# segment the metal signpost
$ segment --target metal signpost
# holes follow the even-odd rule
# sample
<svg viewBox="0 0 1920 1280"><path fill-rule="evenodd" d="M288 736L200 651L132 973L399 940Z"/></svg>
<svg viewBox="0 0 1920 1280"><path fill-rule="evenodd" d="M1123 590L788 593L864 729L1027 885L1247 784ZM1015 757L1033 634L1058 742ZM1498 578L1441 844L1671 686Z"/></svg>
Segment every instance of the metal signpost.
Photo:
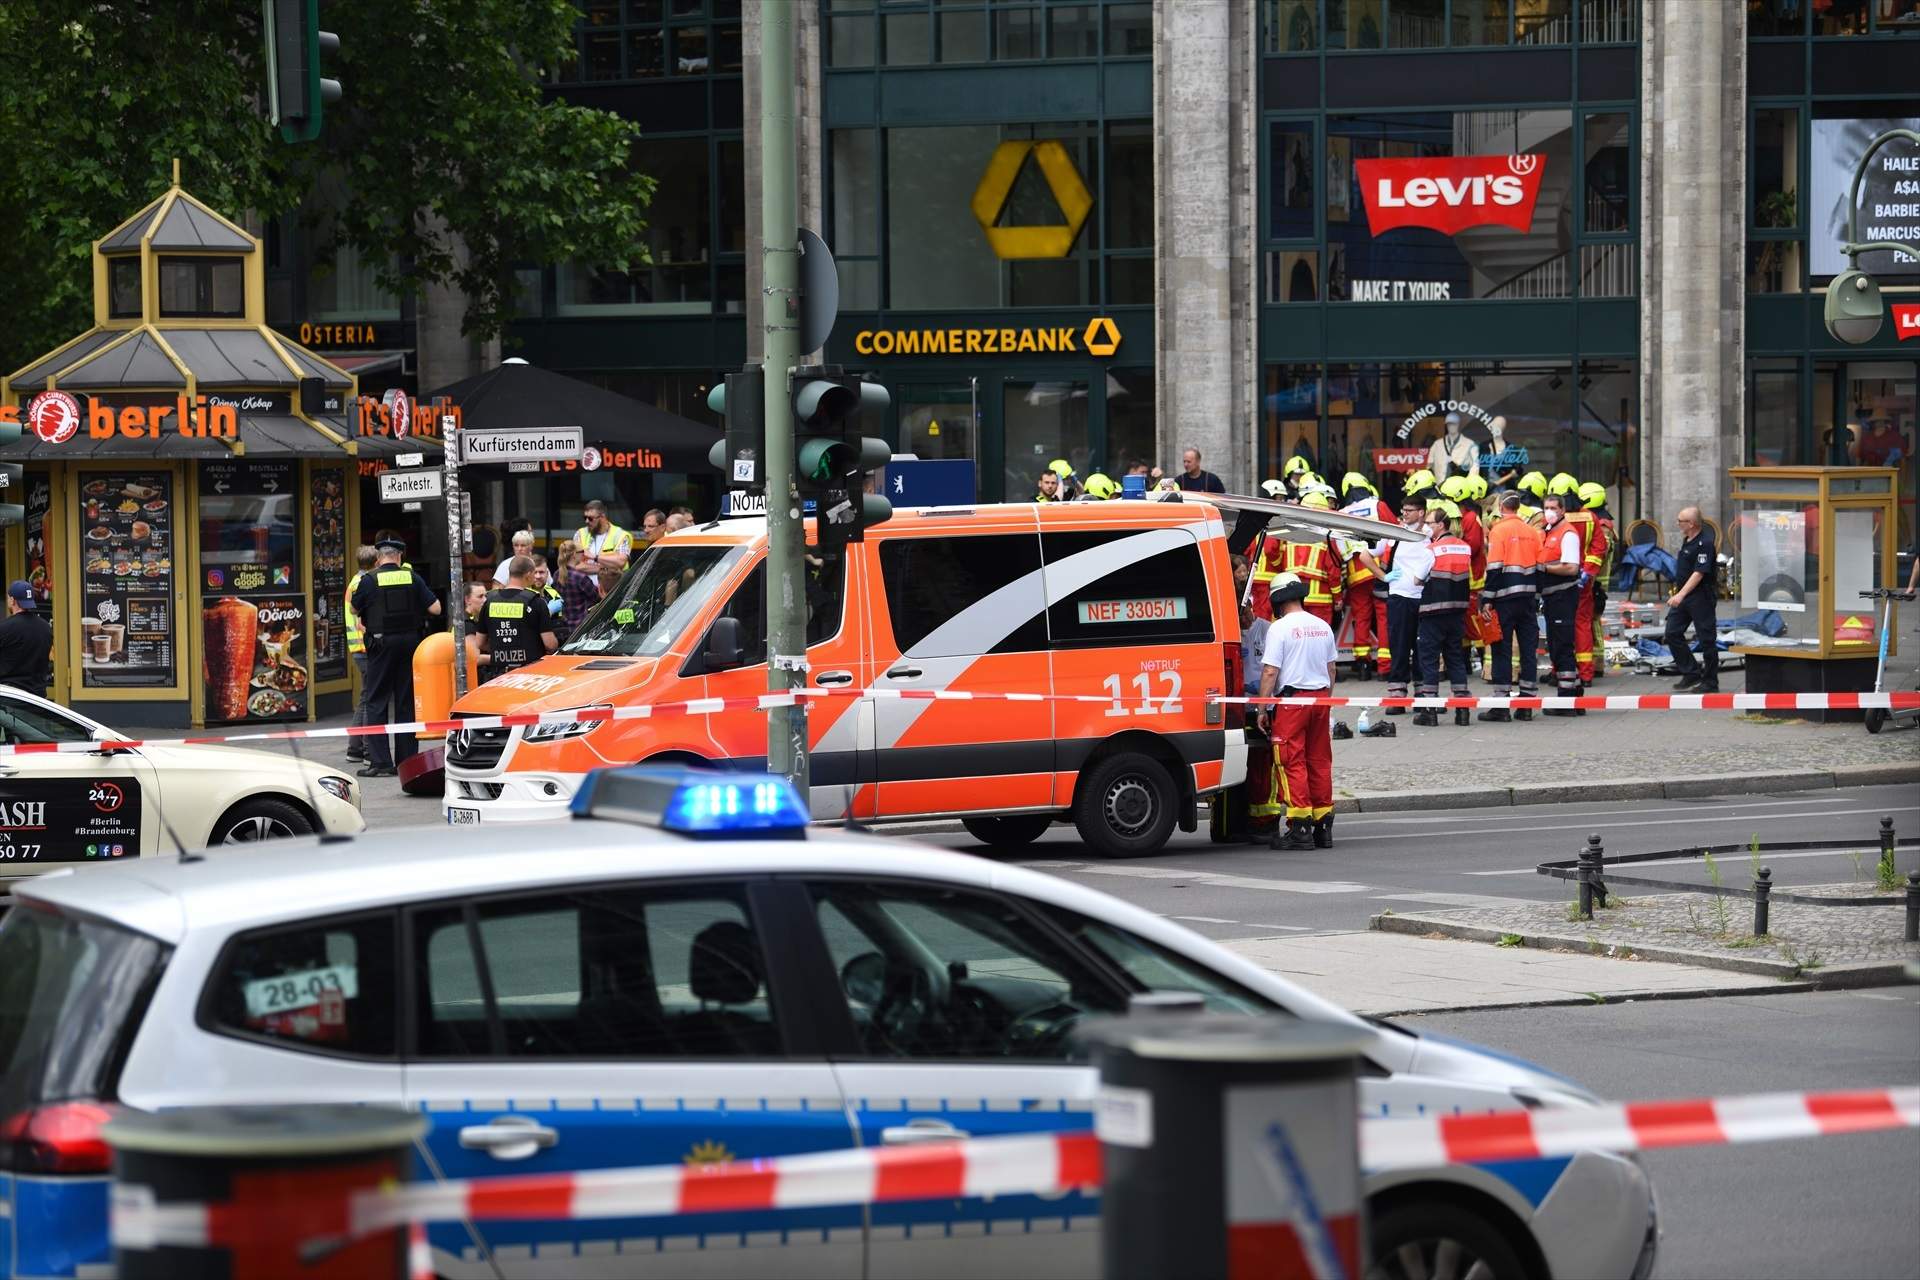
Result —
<svg viewBox="0 0 1920 1280"><path fill-rule="evenodd" d="M762 15L761 92L764 368L766 506L768 525L768 689L776 693L806 685L804 525L794 472L794 415L788 376L800 357L799 306L800 260L796 198L796 151L793 5L768 5ZM806 802L809 795L807 712L803 699L791 707L773 707L768 714L768 772L786 775Z"/></svg>
<svg viewBox="0 0 1920 1280"><path fill-rule="evenodd" d="M458 475L462 432L455 414L443 414L441 418L442 438L444 445L444 488L448 526L449 573L449 593L444 610L449 618L452 641L455 701L462 698L468 693L464 641L465 635L464 600L462 571L463 549L461 528Z"/></svg>

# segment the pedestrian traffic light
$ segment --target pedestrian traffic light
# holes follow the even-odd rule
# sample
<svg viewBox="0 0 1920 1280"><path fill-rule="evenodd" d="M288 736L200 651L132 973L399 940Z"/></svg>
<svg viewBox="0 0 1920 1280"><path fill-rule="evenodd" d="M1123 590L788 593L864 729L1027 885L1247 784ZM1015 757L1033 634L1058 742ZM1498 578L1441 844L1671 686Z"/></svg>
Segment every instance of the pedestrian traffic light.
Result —
<svg viewBox="0 0 1920 1280"><path fill-rule="evenodd" d="M319 29L319 0L263 0L263 22L268 82L269 123L277 126L284 141L291 143L309 142L319 138L325 105L340 100L343 91L339 81L322 76L322 54L337 56L341 47L338 35Z"/></svg>
<svg viewBox="0 0 1920 1280"><path fill-rule="evenodd" d="M839 544L862 541L864 529L890 519L892 505L883 495L868 492L868 478L891 459L892 449L884 440L860 434L862 411L883 411L890 403L890 396L879 384L845 374L836 366L818 366L792 370L790 384L795 423L796 479L801 490L818 495L820 547L829 551Z"/></svg>
<svg viewBox="0 0 1920 1280"><path fill-rule="evenodd" d="M764 374L761 366L752 365L737 373L726 375L723 382L713 387L707 398L708 407L726 420L726 436L710 448L709 458L728 486L751 492L764 491L766 483L765 466L765 419Z"/></svg>

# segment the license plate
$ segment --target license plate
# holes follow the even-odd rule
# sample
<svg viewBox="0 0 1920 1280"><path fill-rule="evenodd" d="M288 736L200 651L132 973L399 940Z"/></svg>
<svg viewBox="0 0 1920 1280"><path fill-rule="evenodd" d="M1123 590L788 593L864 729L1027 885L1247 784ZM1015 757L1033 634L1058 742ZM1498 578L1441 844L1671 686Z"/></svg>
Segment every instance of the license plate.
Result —
<svg viewBox="0 0 1920 1280"><path fill-rule="evenodd" d="M447 820L450 825L479 825L481 821L481 812L477 809L461 807L448 807L447 812Z"/></svg>

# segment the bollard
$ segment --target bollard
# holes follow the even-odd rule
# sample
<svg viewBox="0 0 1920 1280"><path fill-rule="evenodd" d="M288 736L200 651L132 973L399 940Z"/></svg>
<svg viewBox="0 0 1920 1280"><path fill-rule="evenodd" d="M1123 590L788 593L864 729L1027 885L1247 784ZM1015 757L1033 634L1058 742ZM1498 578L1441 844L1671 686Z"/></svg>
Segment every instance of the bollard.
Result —
<svg viewBox="0 0 1920 1280"><path fill-rule="evenodd" d="M1105 1280L1241 1280L1358 1280L1364 1272L1364 1229L1358 1160L1357 1060L1365 1042L1352 1028L1273 1017L1157 1014L1147 1018L1101 1019L1084 1028L1101 1075L1094 1117L1103 1152L1102 1227Z"/></svg>
<svg viewBox="0 0 1920 1280"><path fill-rule="evenodd" d="M1920 941L1920 871L1908 873L1905 897L1905 915L1904 940L1910 942Z"/></svg>
<svg viewBox="0 0 1920 1280"><path fill-rule="evenodd" d="M1882 883L1886 883L1894 879L1897 872L1895 856L1895 833L1893 819L1888 815L1882 818L1880 824L1880 849L1879 864Z"/></svg>
<svg viewBox="0 0 1920 1280"><path fill-rule="evenodd" d="M1601 836L1597 833L1591 833L1588 838L1588 846L1586 853L1590 857L1593 871L1592 880L1595 906L1604 908L1607 900L1607 890L1604 881L1604 854L1601 842Z"/></svg>
<svg viewBox="0 0 1920 1280"><path fill-rule="evenodd" d="M1754 937L1766 937L1769 932L1769 923L1771 876L1770 867L1760 867L1753 882L1754 901L1753 932Z"/></svg>
<svg viewBox="0 0 1920 1280"><path fill-rule="evenodd" d="M303 1280L341 1280L408 1276L409 1233L405 1226L349 1242L337 1239L343 1221L338 1206L351 1191L406 1180L412 1143L426 1130L425 1119L417 1114L375 1107L316 1105L263 1107L191 1107L159 1113L133 1112L110 1121L102 1132L114 1152L113 1229L115 1267L121 1280L264 1280L297 1275ZM154 1245L143 1214L179 1202L213 1204L205 1246Z"/></svg>

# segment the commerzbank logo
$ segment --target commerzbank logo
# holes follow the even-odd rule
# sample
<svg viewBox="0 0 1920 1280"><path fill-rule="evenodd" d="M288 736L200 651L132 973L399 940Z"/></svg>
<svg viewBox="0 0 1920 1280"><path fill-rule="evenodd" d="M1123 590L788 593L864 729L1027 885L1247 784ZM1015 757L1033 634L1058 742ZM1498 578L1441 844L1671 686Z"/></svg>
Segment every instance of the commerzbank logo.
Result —
<svg viewBox="0 0 1920 1280"><path fill-rule="evenodd" d="M971 208L996 256L1003 260L1065 258L1091 210L1093 199L1064 145L1057 140L1000 142L993 154L972 197ZM1065 220L1055 225L998 226L1019 176L1030 158L1039 170Z"/></svg>

